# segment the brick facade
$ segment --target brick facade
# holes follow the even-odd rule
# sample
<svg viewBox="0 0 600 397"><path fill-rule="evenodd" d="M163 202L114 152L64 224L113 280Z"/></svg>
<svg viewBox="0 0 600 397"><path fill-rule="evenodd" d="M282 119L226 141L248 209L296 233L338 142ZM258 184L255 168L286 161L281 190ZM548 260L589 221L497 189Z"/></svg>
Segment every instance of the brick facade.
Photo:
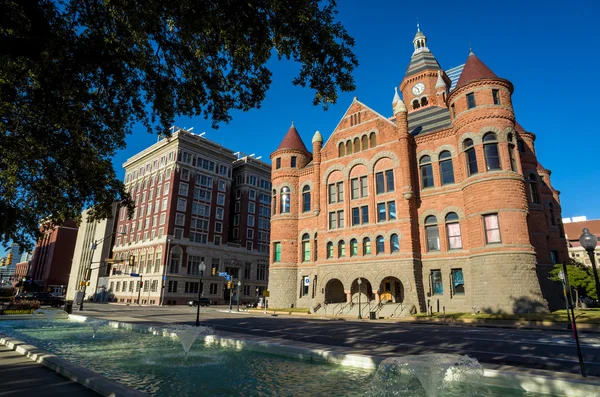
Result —
<svg viewBox="0 0 600 397"><path fill-rule="evenodd" d="M271 238L270 307L307 307L318 312L335 306L336 313L351 312L360 297L364 309L386 315L405 315L415 311L472 311L505 312L547 311L549 306L560 305L556 286L545 279L555 260L565 260L567 256L561 217L559 194L551 185L550 172L540 165L535 154L535 135L524 130L516 121L511 99L513 84L497 76L471 52L457 81L452 81L443 71L427 47L425 36L419 31L414 39L415 51L400 87L404 103L396 92L393 103L394 117L384 117L355 98L325 144L319 132L315 133L311 154L305 147L293 124L276 152L272 153L273 212Z"/></svg>

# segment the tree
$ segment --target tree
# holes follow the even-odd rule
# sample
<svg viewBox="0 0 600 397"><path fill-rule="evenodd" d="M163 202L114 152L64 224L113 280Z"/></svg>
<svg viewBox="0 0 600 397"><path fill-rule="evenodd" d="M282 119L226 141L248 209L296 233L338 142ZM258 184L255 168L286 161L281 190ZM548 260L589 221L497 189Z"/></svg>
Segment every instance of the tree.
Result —
<svg viewBox="0 0 600 397"><path fill-rule="evenodd" d="M212 120L214 127L231 119L230 112L235 109L247 111L260 106L271 83L271 73L265 64L272 57L292 59L300 63L300 71L292 83L315 90L314 105L336 103L338 90L351 92L355 87L351 73L358 63L352 51L354 40L336 19L336 0L121 0L5 0L0 6L0 214L0 238L5 244L11 239L25 248L37 234L39 221L44 217L58 225L68 218L77 218L84 207L94 205L93 220L108 217L113 200L121 201L132 211L133 203L111 165L111 157L123 147L134 123L142 123L149 132L166 134L176 115L201 116Z"/></svg>
<svg viewBox="0 0 600 397"><path fill-rule="evenodd" d="M569 283L570 286L576 289L579 295L583 295L593 299L598 299L591 267L585 265L574 260L570 260L567 266L566 264ZM549 275L549 280L561 282L559 275L559 273L564 270L562 264L556 264L550 272Z"/></svg>

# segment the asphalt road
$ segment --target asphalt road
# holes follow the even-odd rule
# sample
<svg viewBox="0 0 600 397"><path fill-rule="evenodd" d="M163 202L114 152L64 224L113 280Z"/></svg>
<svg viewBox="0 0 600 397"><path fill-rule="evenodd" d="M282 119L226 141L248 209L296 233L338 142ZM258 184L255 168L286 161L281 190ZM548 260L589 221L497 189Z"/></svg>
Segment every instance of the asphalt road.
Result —
<svg viewBox="0 0 600 397"><path fill-rule="evenodd" d="M505 328L488 328L464 326L396 323L364 320L360 321L345 321L295 316L275 316L258 313L226 313L227 307L202 307L201 312L202 325L209 325L218 330L262 336L276 337L291 340L352 348L360 353L381 356L393 356L432 353L452 353L469 355L492 368L504 365L576 373L580 372L575 342L571 331L520 330ZM93 304L86 304L84 312L73 312L91 316L128 322L179 323L195 323L196 308L183 306L161 307L146 307ZM600 377L600 334L580 332L580 341L587 374Z"/></svg>

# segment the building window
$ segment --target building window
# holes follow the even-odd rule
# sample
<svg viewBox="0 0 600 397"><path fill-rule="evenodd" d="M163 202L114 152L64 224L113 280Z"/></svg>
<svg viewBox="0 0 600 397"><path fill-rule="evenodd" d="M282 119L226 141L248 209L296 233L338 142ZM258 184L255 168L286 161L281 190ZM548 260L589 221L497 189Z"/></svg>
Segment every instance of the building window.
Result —
<svg viewBox="0 0 600 397"><path fill-rule="evenodd" d="M472 139L466 139L463 143L463 148L465 152L467 169L468 175L470 176L478 173L478 169L475 149L473 145Z"/></svg>
<svg viewBox="0 0 600 397"><path fill-rule="evenodd" d="M394 181L394 175L393 170L386 170L385 173L386 178L386 182L387 192L392 192L395 190Z"/></svg>
<svg viewBox="0 0 600 397"><path fill-rule="evenodd" d="M222 236L215 236L214 239L214 244L217 245L221 245L222 238L220 237Z"/></svg>
<svg viewBox="0 0 600 397"><path fill-rule="evenodd" d="M345 154L345 148L344 143L340 143L338 147L338 153L339 157L343 157Z"/></svg>
<svg viewBox="0 0 600 397"><path fill-rule="evenodd" d="M474 93L470 93L466 95L467 101L468 109L471 109L476 107L476 103Z"/></svg>
<svg viewBox="0 0 600 397"><path fill-rule="evenodd" d="M274 262L280 262L281 260L281 243L277 242L275 243L274 244Z"/></svg>
<svg viewBox="0 0 600 397"><path fill-rule="evenodd" d="M420 106L418 99L414 99L412 102L412 104L413 110L418 109Z"/></svg>
<svg viewBox="0 0 600 397"><path fill-rule="evenodd" d="M175 225L182 226L186 225L185 224L185 214L177 213L176 214Z"/></svg>
<svg viewBox="0 0 600 397"><path fill-rule="evenodd" d="M376 254L381 254L385 252L384 237L382 236L377 236L376 239Z"/></svg>
<svg viewBox="0 0 600 397"><path fill-rule="evenodd" d="M497 213L483 216L484 221L484 225L486 237L486 244L495 243L501 243L501 238L498 217Z"/></svg>
<svg viewBox="0 0 600 397"><path fill-rule="evenodd" d="M354 207L356 208L352 208L352 226L357 226L361 224L360 219L360 208L358 207Z"/></svg>
<svg viewBox="0 0 600 397"><path fill-rule="evenodd" d="M171 259L169 269L169 273L178 273L181 259L181 253L176 252L172 252L171 255Z"/></svg>
<svg viewBox="0 0 600 397"><path fill-rule="evenodd" d="M371 253L371 251L370 238L366 237L364 238L363 239L363 255L370 255Z"/></svg>
<svg viewBox="0 0 600 397"><path fill-rule="evenodd" d="M493 170L497 170L501 169L501 165L500 160L497 139L495 134L490 132L486 134L483 138L484 148L484 155L486 163L487 171Z"/></svg>
<svg viewBox="0 0 600 397"><path fill-rule="evenodd" d="M518 150L520 153L524 153L525 151L525 144L523 140L519 139L517 141Z"/></svg>
<svg viewBox="0 0 600 397"><path fill-rule="evenodd" d="M352 179L351 180L351 199L358 199L360 196L359 180L358 178L354 178Z"/></svg>
<svg viewBox="0 0 600 397"><path fill-rule="evenodd" d="M187 200L182 198L178 198L177 205L177 211L181 211L184 212L186 211L187 201Z"/></svg>
<svg viewBox="0 0 600 397"><path fill-rule="evenodd" d="M175 228L174 231L174 238L177 239L182 239L183 237L183 232L184 230L180 228Z"/></svg>
<svg viewBox="0 0 600 397"><path fill-rule="evenodd" d="M329 229L336 229L337 225L336 224L336 212L329 212Z"/></svg>
<svg viewBox="0 0 600 397"><path fill-rule="evenodd" d="M344 200L344 191L343 182L339 182L336 184L337 192L337 202L343 202Z"/></svg>
<svg viewBox="0 0 600 397"><path fill-rule="evenodd" d="M421 100L421 106L425 106L429 104L428 103L427 97L422 97Z"/></svg>
<svg viewBox="0 0 600 397"><path fill-rule="evenodd" d="M351 239L350 244L350 256L357 256L358 254L358 243L356 239Z"/></svg>
<svg viewBox="0 0 600 397"><path fill-rule="evenodd" d="M455 212L451 212L446 215L446 226L448 238L448 246L450 250L455 249L462 249L462 241L460 225L458 216Z"/></svg>
<svg viewBox="0 0 600 397"><path fill-rule="evenodd" d="M433 295L443 295L443 290L442 275L441 270L431 270L430 277L432 292Z"/></svg>
<svg viewBox="0 0 600 397"><path fill-rule="evenodd" d="M281 158L276 158L276 169L280 169L281 167Z"/></svg>
<svg viewBox="0 0 600 397"><path fill-rule="evenodd" d="M455 118L455 107L454 103L450 106L450 111L452 119L453 118Z"/></svg>
<svg viewBox="0 0 600 397"><path fill-rule="evenodd" d="M515 154L515 150L514 144L510 143L509 143L508 147L509 151L509 156L510 160L511 168L512 171L517 172L517 166Z"/></svg>
<svg viewBox="0 0 600 397"><path fill-rule="evenodd" d="M338 242L338 257L340 257L340 258L345 256L345 241L342 240Z"/></svg>
<svg viewBox="0 0 600 397"><path fill-rule="evenodd" d="M168 287L167 291L170 293L177 293L177 286L178 282L176 281L169 281L168 283Z"/></svg>
<svg viewBox="0 0 600 397"><path fill-rule="evenodd" d="M361 146L362 150L367 150L368 148L368 137L365 135L363 135L361 139Z"/></svg>
<svg viewBox="0 0 600 397"><path fill-rule="evenodd" d="M530 195L530 201L535 204L539 204L539 195L536 176L532 174L530 174L528 178L529 191Z"/></svg>
<svg viewBox="0 0 600 397"><path fill-rule="evenodd" d="M305 233L302 237L302 248L303 256L302 261L305 262L309 262L311 257L310 252L310 237L308 233Z"/></svg>
<svg viewBox="0 0 600 397"><path fill-rule="evenodd" d="M291 168L296 168L297 161L297 157L295 156L291 156Z"/></svg>
<svg viewBox="0 0 600 397"><path fill-rule="evenodd" d="M387 203L387 213L388 221L392 220L396 220L396 212L395 201L391 201Z"/></svg>
<svg viewBox="0 0 600 397"><path fill-rule="evenodd" d="M427 251L429 252L436 251L440 251L440 246L439 231L436 217L430 214L425 220L425 227L427 243Z"/></svg>
<svg viewBox="0 0 600 397"><path fill-rule="evenodd" d="M551 203L549 203L549 211L551 223L552 226L556 226L556 222L553 208L553 204Z"/></svg>
<svg viewBox="0 0 600 397"><path fill-rule="evenodd" d="M181 182L179 186L179 195L187 196L188 194L189 189L189 185L186 183Z"/></svg>
<svg viewBox="0 0 600 397"><path fill-rule="evenodd" d="M277 194L275 189L273 189L272 196L272 215L274 215L276 214L277 202Z"/></svg>
<svg viewBox="0 0 600 397"><path fill-rule="evenodd" d="M344 226L344 211L342 210L338 211L337 212L337 224L338 228L343 228Z"/></svg>
<svg viewBox="0 0 600 397"><path fill-rule="evenodd" d="M333 244L332 242L328 242L326 247L327 249L327 259L333 258Z"/></svg>
<svg viewBox="0 0 600 397"><path fill-rule="evenodd" d="M369 215L368 206L361 206L361 212L362 224L368 224L369 220Z"/></svg>
<svg viewBox="0 0 600 397"><path fill-rule="evenodd" d="M376 194L382 194L380 193L390 192L394 191L394 179L393 170L387 170L384 172L380 172L376 173L375 177L376 185Z"/></svg>
<svg viewBox="0 0 600 397"><path fill-rule="evenodd" d="M359 138L355 138L353 143L354 145L354 153L356 153L360 151L361 150L360 146L360 142Z"/></svg>
<svg viewBox="0 0 600 397"><path fill-rule="evenodd" d="M550 250L551 258L553 264L557 264L558 262L558 251L554 250Z"/></svg>
<svg viewBox="0 0 600 397"><path fill-rule="evenodd" d="M377 144L376 140L376 136L375 132L372 132L370 135L369 139L370 147L371 148L375 147Z"/></svg>
<svg viewBox="0 0 600 397"><path fill-rule="evenodd" d="M493 101L494 105L500 105L501 103L499 92L499 90L497 89L492 89L492 91Z"/></svg>
<svg viewBox="0 0 600 397"><path fill-rule="evenodd" d="M307 212L310 211L311 203L310 187L308 186L304 186L302 195L303 199L303 212Z"/></svg>
<svg viewBox="0 0 600 397"><path fill-rule="evenodd" d="M430 156L427 155L422 157L419 161L420 172L421 174L422 188L434 187L433 171Z"/></svg>
<svg viewBox="0 0 600 397"><path fill-rule="evenodd" d="M464 280L463 273L462 269L452 269L451 272L453 295L463 295L465 294L464 285Z"/></svg>
<svg viewBox="0 0 600 397"><path fill-rule="evenodd" d="M377 206L378 222L385 222L386 220L386 204L384 203L378 203Z"/></svg>
<svg viewBox="0 0 600 397"><path fill-rule="evenodd" d="M330 184L329 183L328 188L329 204L332 204L336 202L336 197L335 184Z"/></svg>
<svg viewBox="0 0 600 397"><path fill-rule="evenodd" d="M440 153L439 158L440 162L439 163L441 175L441 181L442 185L454 183L453 165L450 151L444 151Z"/></svg>
<svg viewBox="0 0 600 397"><path fill-rule="evenodd" d="M392 253L395 252L399 252L400 249L399 244L399 238L397 234L392 234L390 237L390 248Z"/></svg>
<svg viewBox="0 0 600 397"><path fill-rule="evenodd" d="M281 190L281 194L280 203L281 207L280 209L280 213L289 213L290 211L290 189L287 187L283 187Z"/></svg>

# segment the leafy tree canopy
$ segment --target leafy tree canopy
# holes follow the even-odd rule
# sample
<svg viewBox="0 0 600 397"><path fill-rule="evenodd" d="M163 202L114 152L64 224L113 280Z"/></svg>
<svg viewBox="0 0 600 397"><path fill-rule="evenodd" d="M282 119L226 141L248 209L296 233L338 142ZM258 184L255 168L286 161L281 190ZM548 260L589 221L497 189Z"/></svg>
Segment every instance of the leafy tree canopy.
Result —
<svg viewBox="0 0 600 397"><path fill-rule="evenodd" d="M571 260L566 266L570 286L576 289L580 295L584 295L593 299L598 299L593 275L591 267L585 265L581 263ZM556 264L550 272L549 275L549 279L553 281L561 281L559 274L563 269L562 264Z"/></svg>
<svg viewBox="0 0 600 397"><path fill-rule="evenodd" d="M354 40L336 19L336 0L5 0L0 5L0 238L5 244L11 239L26 247L36 235L42 217L59 224L69 218L77 219L83 208L94 204L93 218L100 219L109 216L112 202L117 199L132 209L133 203L116 176L111 160L116 151L125 146L125 137L136 122L142 123L150 133L165 133L176 115L201 116L212 120L214 127L231 119L230 112L237 109L246 111L260 106L271 83L271 73L265 65L273 54L300 62L300 71L292 83L315 90L314 105L336 103L338 90L351 92L355 87L351 73L358 63L352 51Z"/></svg>

